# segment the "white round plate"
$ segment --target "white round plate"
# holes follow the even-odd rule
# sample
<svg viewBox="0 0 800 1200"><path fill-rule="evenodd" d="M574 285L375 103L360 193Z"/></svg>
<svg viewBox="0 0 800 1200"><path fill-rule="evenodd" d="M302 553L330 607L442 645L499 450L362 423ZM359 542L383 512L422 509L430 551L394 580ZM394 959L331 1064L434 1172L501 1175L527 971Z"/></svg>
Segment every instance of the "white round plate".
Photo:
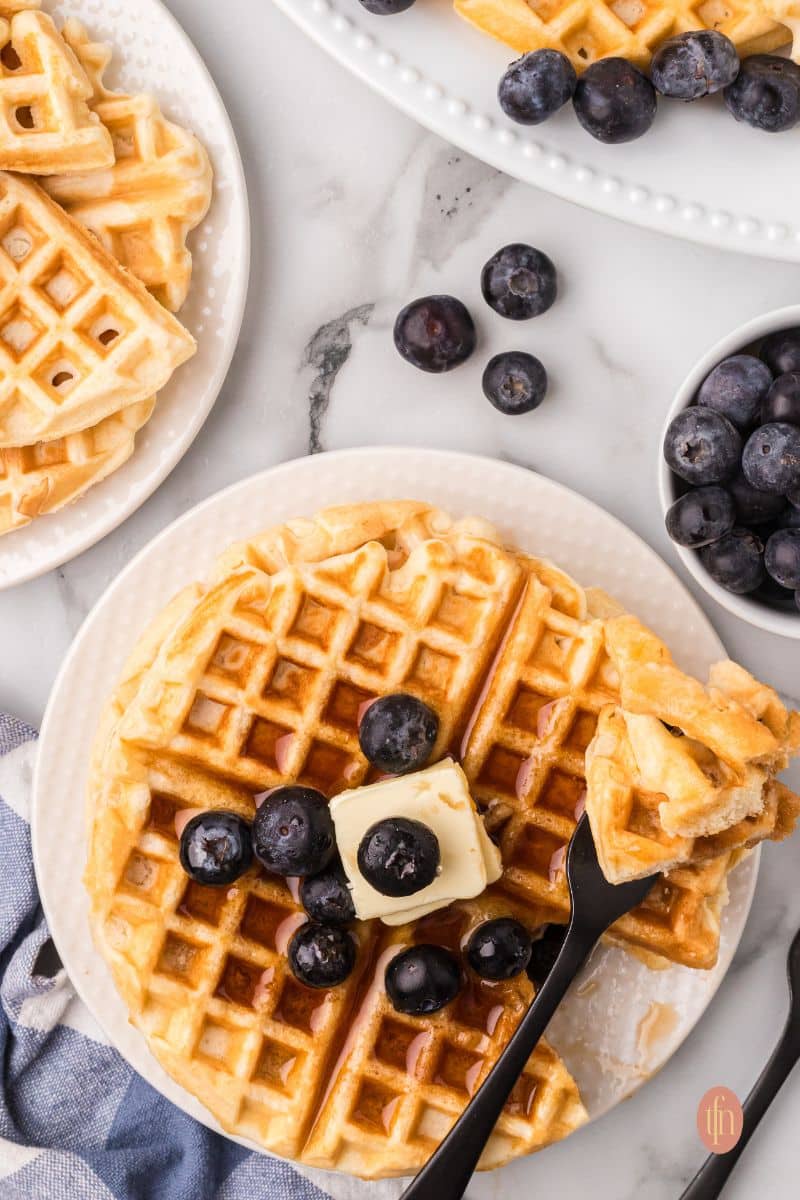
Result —
<svg viewBox="0 0 800 1200"><path fill-rule="evenodd" d="M790 260L800 260L800 222L796 202L800 129L780 136L761 133L734 122L718 96L691 106L661 100L656 125L640 140L621 146L602 145L580 128L569 104L548 123L532 128L513 124L500 110L496 96L499 78L516 53L463 21L454 11L451 0L418 0L412 9L392 17L375 17L356 0L275 0L278 6L327 51L401 109L450 142L507 173L585 206L655 230L730 249Z"/></svg>
<svg viewBox="0 0 800 1200"><path fill-rule="evenodd" d="M141 506L184 456L208 416L226 376L241 327L249 273L249 217L245 179L231 123L213 81L193 45L160 0L46 0L44 5L60 24L70 16L83 21L92 36L113 46L113 57L107 80L111 88L155 93L166 115L194 131L209 152L214 170L214 196L208 217L188 238L194 265L191 291L178 317L197 339L198 352L161 391L154 415L137 437L133 456L121 469L60 512L39 519L0 539L0 590L30 580L74 558L104 537Z"/></svg>
<svg viewBox="0 0 800 1200"><path fill-rule="evenodd" d="M331 504L381 498L423 498L457 515L478 514L494 522L505 537L527 550L553 559L581 581L604 587L649 623L679 651L683 666L700 674L725 652L717 636L681 582L644 542L603 510L561 486L526 470L488 459L434 450L373 448L337 452L287 463L237 484L202 503L163 532L130 563L101 599L75 640L53 690L43 724L34 783L33 838L36 871L49 927L74 985L115 1045L142 1076L184 1110L213 1128L219 1128L200 1104L168 1077L151 1056L141 1035L131 1026L104 962L93 948L88 930L87 899L81 881L86 852L81 804L94 729L127 655L143 626L184 584L202 577L216 555L234 539ZM619 949L599 948L551 1028L552 1037L576 1075L591 1115L595 1117L627 1096L672 1055L705 1010L729 966L748 915L759 861L753 854L731 876L731 900L724 913L720 962L710 973L677 967L655 972ZM73 798L73 820L63 821L65 796ZM485 1195L476 1179L474 1196Z"/></svg>

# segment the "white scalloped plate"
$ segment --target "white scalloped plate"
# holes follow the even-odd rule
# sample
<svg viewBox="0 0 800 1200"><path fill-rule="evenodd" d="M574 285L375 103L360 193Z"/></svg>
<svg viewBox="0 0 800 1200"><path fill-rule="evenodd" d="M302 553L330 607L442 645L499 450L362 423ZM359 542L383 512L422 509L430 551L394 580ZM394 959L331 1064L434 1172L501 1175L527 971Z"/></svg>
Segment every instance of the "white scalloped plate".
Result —
<svg viewBox="0 0 800 1200"><path fill-rule="evenodd" d="M133 456L122 468L72 504L0 539L0 590L42 575L88 549L139 508L185 455L212 408L227 373L241 327L249 273L249 218L245 179L233 130L217 89L192 43L160 0L44 0L59 24L68 17L80 18L93 36L112 45L114 56L108 78L111 87L156 93L166 114L194 131L208 150L215 172L214 196L208 217L188 239L195 266L190 294L178 317L197 338L198 352L161 391L154 415L138 436Z"/></svg>
<svg viewBox="0 0 800 1200"><path fill-rule="evenodd" d="M229 541L298 515L309 515L329 504L390 497L422 497L456 515L479 514L493 521L505 536L530 551L553 558L581 581L602 586L645 619L675 647L685 668L701 673L724 652L720 640L682 583L645 543L613 517L572 491L529 471L488 459L432 450L371 448L336 452L284 464L230 487L183 516L146 547L111 585L78 634L55 684L43 723L34 783L33 840L36 871L48 924L75 987L115 1045L141 1075L178 1106L210 1127L219 1128L201 1104L171 1080L152 1058L141 1035L129 1023L104 962L94 950L88 931L87 898L80 880L86 855L80 797L84 795L91 743L100 713L140 629L183 585L202 576ZM679 967L654 972L616 947L598 949L548 1031L575 1073L593 1119L620 1102L669 1059L704 1012L729 967L747 919L758 870L757 853L731 874L731 900L724 913L720 960L714 971L698 972ZM499 1195L492 1176L474 1179L469 1194L477 1200ZM364 1197L391 1198L402 1189L399 1184L364 1185ZM310 1172L328 1192L343 1196L335 1176ZM63 821L65 795L74 799L71 821Z"/></svg>
<svg viewBox="0 0 800 1200"><path fill-rule="evenodd" d="M735 123L718 96L691 106L662 100L656 124L644 138L623 146L603 146L580 128L569 105L548 123L532 129L513 124L500 110L496 97L497 83L515 53L472 27L455 14L450 0L419 0L411 10L393 17L371 16L357 0L274 0L277 5L328 52L409 115L469 153L518 178L584 206L658 231L725 248L788 260L800 260L800 219L796 202L800 180L800 129L781 135L767 135Z"/></svg>

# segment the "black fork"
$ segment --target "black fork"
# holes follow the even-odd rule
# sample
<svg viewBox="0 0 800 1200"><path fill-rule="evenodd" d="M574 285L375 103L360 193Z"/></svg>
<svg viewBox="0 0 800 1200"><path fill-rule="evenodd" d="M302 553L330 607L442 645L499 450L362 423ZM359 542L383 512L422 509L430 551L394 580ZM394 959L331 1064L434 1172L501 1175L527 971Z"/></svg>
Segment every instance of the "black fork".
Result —
<svg viewBox="0 0 800 1200"><path fill-rule="evenodd" d="M787 965L790 993L790 1010L784 1031L770 1059L743 1105L744 1121L742 1134L736 1146L725 1154L711 1154L682 1196L680 1200L716 1200L763 1116L800 1058L800 931L797 932L789 951Z"/></svg>
<svg viewBox="0 0 800 1200"><path fill-rule="evenodd" d="M612 923L642 902L654 883L655 877L619 885L609 884L600 869L588 820L585 814L578 824L569 846L566 869L572 907L569 929L559 955L545 982L501 1056L464 1112L426 1165L403 1194L400 1200L461 1200L486 1143L517 1080L569 987L602 935Z"/></svg>

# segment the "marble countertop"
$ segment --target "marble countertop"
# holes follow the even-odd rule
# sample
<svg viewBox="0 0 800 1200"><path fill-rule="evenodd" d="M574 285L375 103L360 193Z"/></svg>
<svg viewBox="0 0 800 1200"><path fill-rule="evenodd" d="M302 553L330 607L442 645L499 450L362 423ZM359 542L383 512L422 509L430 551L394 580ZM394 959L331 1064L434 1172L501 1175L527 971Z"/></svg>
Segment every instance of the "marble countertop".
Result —
<svg viewBox="0 0 800 1200"><path fill-rule="evenodd" d="M515 182L430 135L346 74L264 0L228 0L224 26L211 0L168 0L217 80L238 134L249 182L253 233L252 285L239 349L219 402L190 453L147 505L99 545L46 578L0 594L0 707L37 724L65 651L91 606L129 558L170 521L218 488L282 460L339 447L387 443L439 446L482 453L531 467L587 495L635 529L685 577L663 531L655 483L658 437L671 396L699 353L736 325L768 309L798 301L798 266L723 254L613 222ZM800 839L766 850L753 914L730 974L703 1021L664 1071L631 1101L563 1145L475 1184L470 1197L525 1195L532 1188L567 1199L618 1200L674 1200L704 1155L694 1127L697 1102L708 1087L724 1083L744 1095L777 1037L787 1008L784 955L800 919ZM480 348L470 363L447 377L428 377L407 367L391 349L391 326L397 310L412 297L431 292L452 292L465 300L480 319ZM536 322L515 327L490 313L479 296L480 266L499 246L519 239L544 248L560 269L560 300ZM800 1098L800 1076L787 1083L724 1195L734 1200L761 1194L780 1200L797 1195L792 1114ZM538 412L514 421L495 412L480 394L481 365L499 349L530 349L544 361L553 382L546 402ZM781 689L797 695L800 646L757 631L699 596L731 653ZM384 1189L359 1189L353 1194L378 1196Z"/></svg>

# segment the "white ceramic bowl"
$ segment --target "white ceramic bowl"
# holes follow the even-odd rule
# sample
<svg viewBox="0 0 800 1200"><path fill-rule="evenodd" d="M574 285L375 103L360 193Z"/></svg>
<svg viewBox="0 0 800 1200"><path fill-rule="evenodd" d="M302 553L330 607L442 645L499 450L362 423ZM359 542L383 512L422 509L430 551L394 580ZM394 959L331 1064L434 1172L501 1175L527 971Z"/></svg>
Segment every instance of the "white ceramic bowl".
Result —
<svg viewBox="0 0 800 1200"><path fill-rule="evenodd" d="M767 313L744 324L722 339L700 358L681 385L668 412L658 447L658 472L660 497L664 516L679 494L675 478L664 460L662 449L666 430L677 413L691 404L703 380L716 364L730 355L746 350L769 334L800 325L800 305L792 305ZM689 572L704 590L724 608L753 625L788 638L800 639L800 612L784 612L770 608L763 602L729 592L714 581L706 571L696 552L673 543L675 549Z"/></svg>

